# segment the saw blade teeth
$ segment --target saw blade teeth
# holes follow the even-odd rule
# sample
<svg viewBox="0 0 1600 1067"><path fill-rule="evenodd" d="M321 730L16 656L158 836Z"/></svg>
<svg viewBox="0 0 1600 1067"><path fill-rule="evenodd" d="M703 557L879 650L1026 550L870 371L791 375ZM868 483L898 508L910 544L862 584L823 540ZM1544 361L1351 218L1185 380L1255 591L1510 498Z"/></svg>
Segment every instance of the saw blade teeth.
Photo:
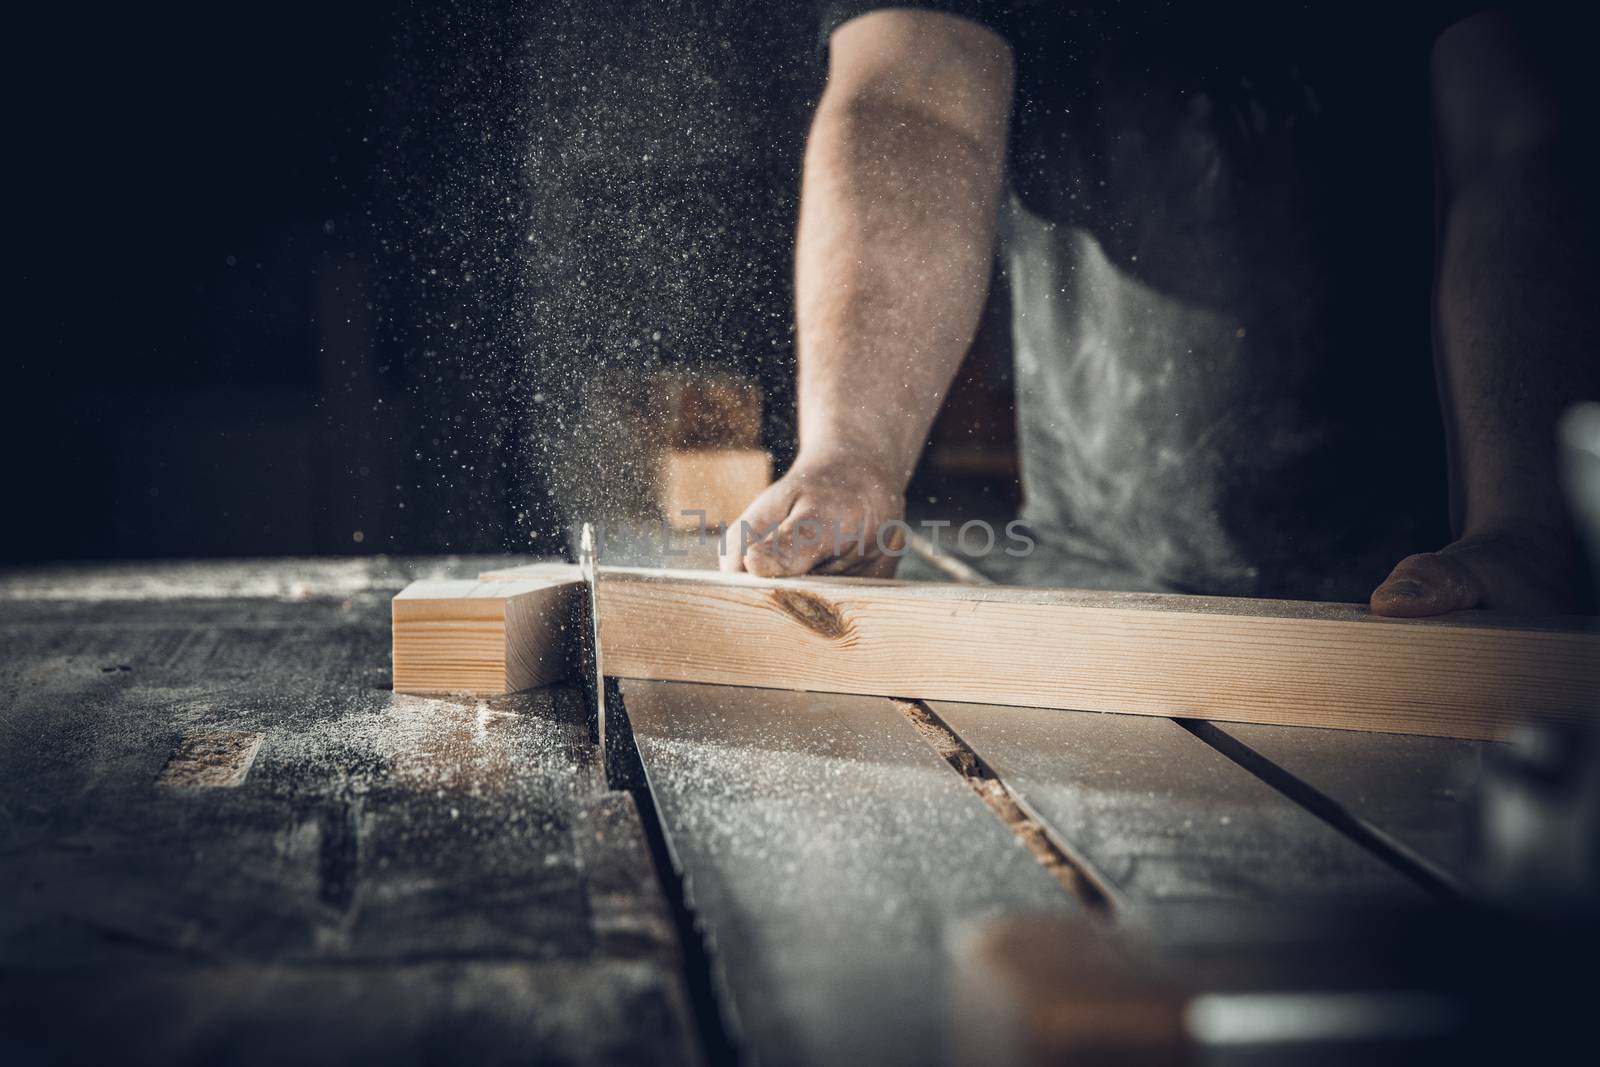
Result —
<svg viewBox="0 0 1600 1067"><path fill-rule="evenodd" d="M593 579L595 568L595 549L592 525L586 522L581 526L578 563L580 567L580 572L586 581Z"/></svg>

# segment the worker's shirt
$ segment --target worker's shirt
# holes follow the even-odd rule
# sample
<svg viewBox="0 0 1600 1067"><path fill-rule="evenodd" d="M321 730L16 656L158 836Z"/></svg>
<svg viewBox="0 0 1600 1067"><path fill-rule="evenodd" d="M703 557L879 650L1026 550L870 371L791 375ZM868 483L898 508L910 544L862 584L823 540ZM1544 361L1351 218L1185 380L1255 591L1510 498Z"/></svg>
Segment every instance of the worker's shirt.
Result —
<svg viewBox="0 0 1600 1067"><path fill-rule="evenodd" d="M1432 40L1454 17L1418 4L1107 4L1103 9L1051 1L1002 5L956 1L923 5L981 21L1011 42L1018 66L1002 231L1011 310L1025 517L1040 545L1021 573L1028 581L1234 594L1363 600L1401 557L1448 541L1444 449L1432 361L1430 293L1434 229L1427 63ZM831 6L825 31L877 5L848 2Z"/></svg>

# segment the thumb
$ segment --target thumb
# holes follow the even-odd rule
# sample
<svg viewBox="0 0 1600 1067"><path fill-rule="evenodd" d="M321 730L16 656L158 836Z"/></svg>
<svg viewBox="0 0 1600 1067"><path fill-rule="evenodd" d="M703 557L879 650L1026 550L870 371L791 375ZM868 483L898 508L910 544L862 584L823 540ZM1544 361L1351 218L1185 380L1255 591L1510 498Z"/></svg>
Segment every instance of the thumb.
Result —
<svg viewBox="0 0 1600 1067"><path fill-rule="evenodd" d="M1448 553L1436 552L1413 555L1402 560L1370 597L1370 607L1374 614L1392 617L1425 617L1478 606L1485 600L1485 590L1477 575L1461 561Z"/></svg>

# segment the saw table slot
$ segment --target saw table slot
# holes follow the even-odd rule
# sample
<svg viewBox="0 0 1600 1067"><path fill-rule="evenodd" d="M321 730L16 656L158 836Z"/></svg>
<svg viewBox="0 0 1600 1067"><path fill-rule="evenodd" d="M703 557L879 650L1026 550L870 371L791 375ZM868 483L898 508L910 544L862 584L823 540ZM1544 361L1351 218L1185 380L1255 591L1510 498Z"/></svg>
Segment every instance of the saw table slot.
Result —
<svg viewBox="0 0 1600 1067"><path fill-rule="evenodd" d="M1250 903L1271 901L1313 906L1420 901L1417 886L1364 849L1169 720L933 701L930 709L980 756L1028 809L1090 864L1124 910L1133 912L1171 903Z"/></svg>
<svg viewBox="0 0 1600 1067"><path fill-rule="evenodd" d="M1241 724L1209 724L1209 729L1239 745L1339 810L1378 840L1438 882L1471 893L1468 847L1468 794L1482 771L1484 757L1492 743L1439 738L1412 737ZM1302 792L1291 784L1289 792Z"/></svg>

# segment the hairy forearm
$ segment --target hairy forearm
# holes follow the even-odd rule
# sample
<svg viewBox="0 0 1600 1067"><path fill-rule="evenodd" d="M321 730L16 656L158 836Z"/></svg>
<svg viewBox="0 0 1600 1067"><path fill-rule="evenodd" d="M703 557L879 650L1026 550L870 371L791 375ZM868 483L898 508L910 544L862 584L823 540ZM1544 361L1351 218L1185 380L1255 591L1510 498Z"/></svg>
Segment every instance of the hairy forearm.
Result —
<svg viewBox="0 0 1600 1067"><path fill-rule="evenodd" d="M1437 295L1439 362L1453 455L1456 523L1463 536L1530 528L1558 531L1562 521L1555 452L1555 423L1562 411L1576 400L1600 394L1600 322L1588 289L1597 273L1594 221L1575 169L1565 164L1558 140L1475 169L1449 188L1441 234Z"/></svg>
<svg viewBox="0 0 1600 1067"><path fill-rule="evenodd" d="M873 465L899 489L908 480L942 398L972 339L986 295L1003 166L998 145L984 145L958 129L886 97L841 99L824 95L807 146L797 248L796 305L799 353L799 427L801 456L848 455Z"/></svg>

